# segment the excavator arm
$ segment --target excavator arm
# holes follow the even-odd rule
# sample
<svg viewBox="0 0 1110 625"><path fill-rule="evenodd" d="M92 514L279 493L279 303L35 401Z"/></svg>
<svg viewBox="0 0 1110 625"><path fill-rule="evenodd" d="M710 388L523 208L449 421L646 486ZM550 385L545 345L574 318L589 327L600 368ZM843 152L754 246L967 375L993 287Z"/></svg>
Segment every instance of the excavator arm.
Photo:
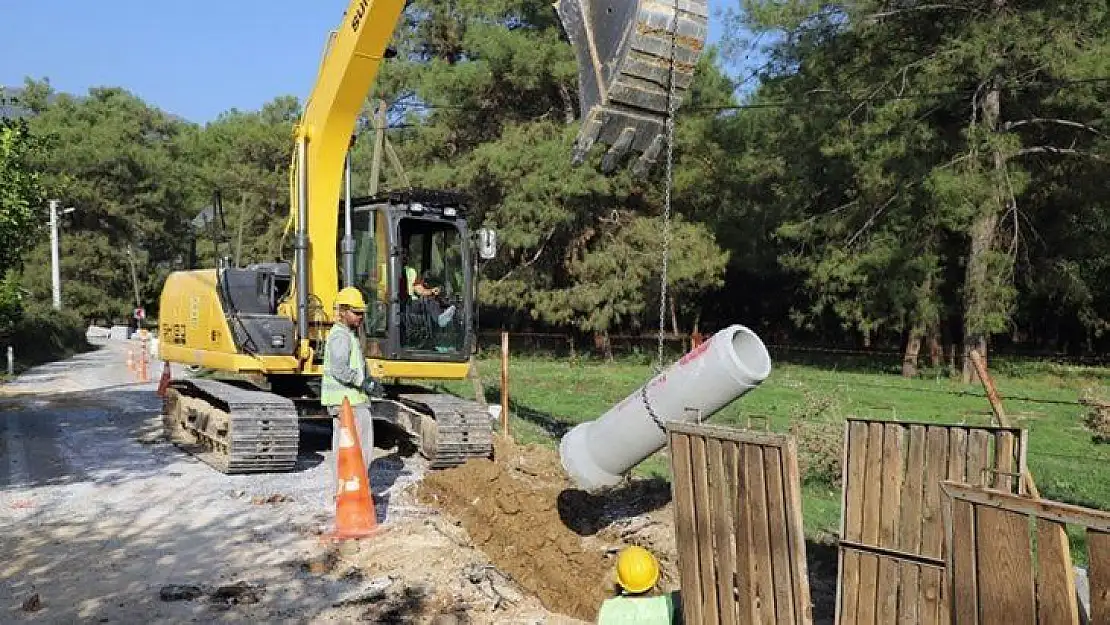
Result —
<svg viewBox="0 0 1110 625"><path fill-rule="evenodd" d="M641 173L650 168L665 147L665 121L689 90L695 65L707 35L707 0L559 0L556 9L578 58L582 125L574 149L573 161L581 163L595 144L611 145L602 163L604 172L616 169L628 153L642 153L634 167ZM406 4L405 0L352 0L326 51L316 81L296 131L296 148L291 176L291 207L295 227L296 281L287 306L296 305L296 311L286 310L297 321L300 340L298 354L303 362L309 359L310 319L326 323L338 289L337 236L336 210L341 196L344 166L351 136L366 97L374 83L394 31Z"/></svg>
<svg viewBox="0 0 1110 625"><path fill-rule="evenodd" d="M296 130L296 147L291 174L291 207L296 229L294 239L296 279L292 295L300 340L298 355L304 361L310 357L308 345L310 318L325 322L330 315L338 288L338 269L336 247L338 236L337 208L341 197L345 160L362 106L376 78L395 28L405 6L405 0L352 0L339 27L329 42L314 86Z"/></svg>

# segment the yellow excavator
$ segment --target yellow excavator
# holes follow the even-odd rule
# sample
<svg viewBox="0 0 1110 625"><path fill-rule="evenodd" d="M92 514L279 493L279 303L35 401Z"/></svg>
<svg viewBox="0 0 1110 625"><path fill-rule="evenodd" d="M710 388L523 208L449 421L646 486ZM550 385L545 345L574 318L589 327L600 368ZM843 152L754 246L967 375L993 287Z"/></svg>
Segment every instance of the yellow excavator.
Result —
<svg viewBox="0 0 1110 625"><path fill-rule="evenodd" d="M491 419L479 404L416 386L415 381L466 379L475 342L475 254L493 255L493 235L483 231L476 242L468 227L466 199L447 191L408 189L366 198L351 198L348 150L358 119L406 4L404 0L352 0L338 29L330 37L313 90L295 132L290 179L293 262L262 263L239 267L226 260L214 268L173 272L161 292L158 334L163 361L212 370L225 376L173 379L165 393L164 423L169 439L224 473L289 471L296 465L300 419L327 418L319 403L322 345L331 324L335 297L341 288L352 285L362 290L369 308L360 334L370 374L386 382L385 396L374 401L373 418L393 423L413 437L433 468L451 467L492 453ZM571 159L580 164L596 144L610 145L601 167L609 172L633 157L635 170L647 172L665 147L665 122L689 88L695 63L707 36L707 0L561 0L555 6L579 61L579 96L583 122ZM433 303L410 292L414 276L437 282L441 296Z"/></svg>

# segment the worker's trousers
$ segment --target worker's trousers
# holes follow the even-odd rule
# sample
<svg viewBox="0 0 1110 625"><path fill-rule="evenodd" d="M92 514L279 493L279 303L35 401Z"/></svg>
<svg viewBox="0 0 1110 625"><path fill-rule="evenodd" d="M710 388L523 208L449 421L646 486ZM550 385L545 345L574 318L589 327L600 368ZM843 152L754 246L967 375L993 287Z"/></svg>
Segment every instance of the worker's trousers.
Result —
<svg viewBox="0 0 1110 625"><path fill-rule="evenodd" d="M352 407L355 425L358 431L364 464L369 470L373 457L373 424L370 409L370 404L360 404ZM340 444L340 432L339 407L328 407L328 413L333 416L332 424L333 428L332 445L333 458L331 475L332 479L330 486L332 492L336 492L339 478L338 471L338 463Z"/></svg>

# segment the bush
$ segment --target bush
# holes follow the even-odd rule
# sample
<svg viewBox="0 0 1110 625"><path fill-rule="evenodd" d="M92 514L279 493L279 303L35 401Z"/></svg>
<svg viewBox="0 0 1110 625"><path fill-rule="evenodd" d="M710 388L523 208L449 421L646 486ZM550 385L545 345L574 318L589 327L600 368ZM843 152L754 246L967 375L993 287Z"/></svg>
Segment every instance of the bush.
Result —
<svg viewBox="0 0 1110 625"><path fill-rule="evenodd" d="M1084 424L1092 433L1092 440L1096 443L1104 444L1110 442L1110 403L1093 390L1087 389L1080 399L1080 403L1087 406L1087 413L1084 418Z"/></svg>
<svg viewBox="0 0 1110 625"><path fill-rule="evenodd" d="M16 320L1 341L6 345L12 345L16 360L21 367L26 367L67 358L79 352L88 351L91 347L86 338L86 329L84 321L77 313L68 310L56 311L47 308L31 307L24 311L21 317Z"/></svg>
<svg viewBox="0 0 1110 625"><path fill-rule="evenodd" d="M836 487L840 485L842 479L843 421L837 400L833 397L826 395L819 395L806 390L804 402L792 408L790 431L797 442L799 469L803 483L810 484L818 484Z"/></svg>

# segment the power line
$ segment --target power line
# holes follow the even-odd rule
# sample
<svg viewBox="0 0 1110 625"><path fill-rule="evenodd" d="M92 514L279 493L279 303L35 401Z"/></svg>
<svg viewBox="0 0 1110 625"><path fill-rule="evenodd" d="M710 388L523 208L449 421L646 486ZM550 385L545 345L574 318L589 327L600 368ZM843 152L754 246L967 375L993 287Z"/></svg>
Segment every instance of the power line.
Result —
<svg viewBox="0 0 1110 625"><path fill-rule="evenodd" d="M819 98L815 101L807 101L785 100L732 105L690 107L688 111L721 111L778 108L811 108L817 106L852 105L873 102L885 102L909 100L928 100L947 97L969 97L975 95L976 90L966 89L893 95L878 97L864 97L843 93L839 94L830 91L816 90L808 92L806 96ZM1072 86L1105 83L1110 82L1110 77L1096 77L1092 78L1056 81L1043 81L1013 85L1004 85L999 88L1011 92L1032 90L1036 88L1051 87L1061 88ZM834 97L822 102L820 97L826 95Z"/></svg>

